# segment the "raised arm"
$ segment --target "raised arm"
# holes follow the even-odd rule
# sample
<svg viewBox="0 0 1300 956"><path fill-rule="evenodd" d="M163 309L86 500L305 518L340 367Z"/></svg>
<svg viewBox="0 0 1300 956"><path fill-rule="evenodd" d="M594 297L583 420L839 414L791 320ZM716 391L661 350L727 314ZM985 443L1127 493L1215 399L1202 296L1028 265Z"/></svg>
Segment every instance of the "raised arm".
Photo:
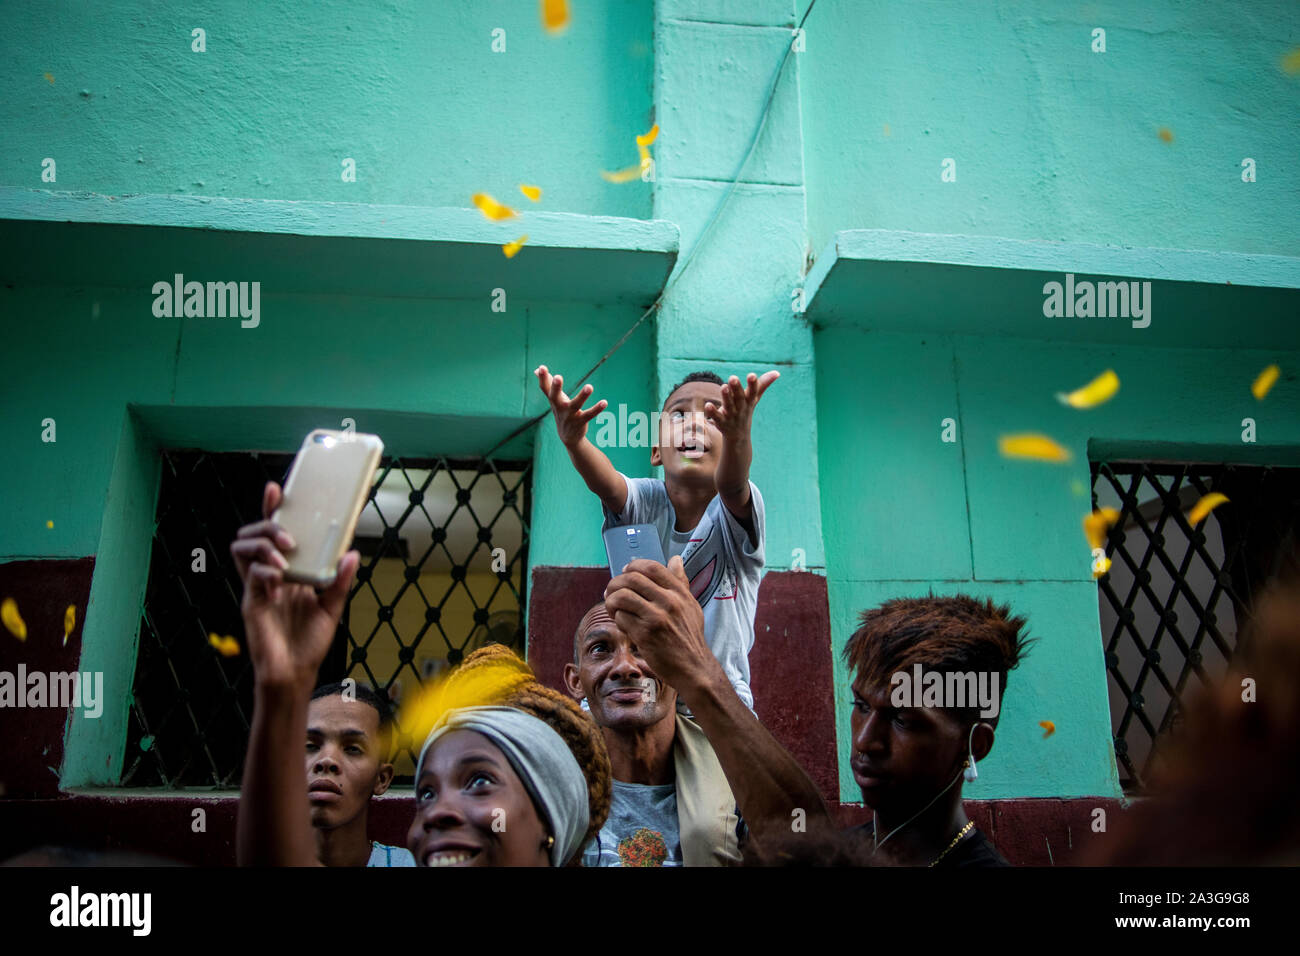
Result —
<svg viewBox="0 0 1300 956"><path fill-rule="evenodd" d="M230 548L244 585L242 608L247 645L255 673L253 718L245 763L237 823L237 858L239 865L319 865L310 818L304 757L308 705L318 670L332 642L359 560L359 552L349 551L341 561L335 582L319 593L311 586L284 582L282 571L288 565L282 553L296 546L289 534L269 519L282 498L280 486L269 482L264 490L263 521L242 527Z"/></svg>
<svg viewBox="0 0 1300 956"><path fill-rule="evenodd" d="M809 833L823 833L834 826L819 791L798 763L741 701L705 642L702 610L692 595L680 557L673 557L666 568L652 561L635 560L607 587L605 604L619 626L627 633L652 669L679 692L712 745L755 841L761 844L765 834L788 836L796 810L803 810Z"/></svg>
<svg viewBox="0 0 1300 956"><path fill-rule="evenodd" d="M753 544L757 544L753 520L749 476L752 459L751 428L754 409L765 391L779 377L779 372L772 370L759 377L752 373L747 376L747 388L734 374L722 388L722 406L715 406L712 402L706 403L705 411L714 421L723 437L715 479L716 490L724 505L746 529Z"/></svg>
<svg viewBox="0 0 1300 956"><path fill-rule="evenodd" d="M606 455L594 446L586 437L589 422L607 407L607 401L601 400L587 410L582 410L581 405L593 392L593 385L585 385L574 398L570 399L562 390L562 376L551 374L546 366L542 365L535 370L541 390L546 394L553 410L558 434L569 453L573 465L590 490L600 498L604 507L616 515L621 514L626 504L627 496L627 484Z"/></svg>

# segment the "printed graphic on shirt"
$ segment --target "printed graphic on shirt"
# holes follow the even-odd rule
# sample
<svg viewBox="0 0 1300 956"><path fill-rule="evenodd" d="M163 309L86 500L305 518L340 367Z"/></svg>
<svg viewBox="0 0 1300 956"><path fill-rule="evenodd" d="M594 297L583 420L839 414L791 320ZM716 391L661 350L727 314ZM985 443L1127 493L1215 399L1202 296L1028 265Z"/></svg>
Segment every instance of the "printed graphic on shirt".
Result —
<svg viewBox="0 0 1300 956"><path fill-rule="evenodd" d="M619 842L617 849L622 866L629 867L662 867L668 857L668 850L662 833L643 827Z"/></svg>

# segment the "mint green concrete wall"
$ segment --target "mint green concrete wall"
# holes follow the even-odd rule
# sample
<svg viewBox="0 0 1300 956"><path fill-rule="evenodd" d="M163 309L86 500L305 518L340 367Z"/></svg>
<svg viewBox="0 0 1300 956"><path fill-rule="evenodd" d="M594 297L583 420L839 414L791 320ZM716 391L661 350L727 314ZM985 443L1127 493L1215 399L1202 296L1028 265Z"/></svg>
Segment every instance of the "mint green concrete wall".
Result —
<svg viewBox="0 0 1300 956"><path fill-rule="evenodd" d="M544 187L543 209L644 218L650 210L649 184L611 185L598 172L636 163L635 137L651 124L651 6L638 0L580 5L567 34L549 37L541 28L537 0L497 0L491 3L361 2L326 0L301 5L208 0L181 5L132 0L25 1L7 4L0 50L7 65L0 82L5 148L0 154L0 184L112 194L154 193L435 206L468 206L470 194L486 190L504 201L524 201L515 187L522 180ZM41 183L41 161L48 156L57 160L57 185ZM191 52L191 30L205 29L207 53ZM356 160L356 183L341 181L343 158ZM492 30L505 29L505 53L492 52Z"/></svg>
<svg viewBox="0 0 1300 956"><path fill-rule="evenodd" d="M860 612L893 597L962 593L990 597L1028 619L1028 633L1039 641L1008 681L995 749L964 793L975 798L1118 795L1099 620L1099 598L1081 522L1091 501L1072 492L1072 481L1090 489L1089 443L1171 442L1190 460L1300 464L1300 392L1280 387L1259 403L1248 389L1258 371L1271 361L1293 369L1300 363L1300 350L1270 352L1099 346L963 336L887 334L838 327L816 333L819 452L838 702L849 698L849 678L840 655ZM1062 465L1004 459L997 451L999 434L1043 430L1069 449L1074 459ZM1058 404L1053 394L1083 385L1107 367L1115 370L1123 383L1115 400L1082 412ZM848 705L838 707L843 800L860 798L848 766ZM1256 419L1258 445L1241 444L1241 420ZM944 418L957 420L956 443L941 441ZM1056 734L1043 740L1040 720L1054 721Z"/></svg>
<svg viewBox="0 0 1300 956"><path fill-rule="evenodd" d="M550 302L492 313L488 299L473 303L302 296L265 296L263 323L255 330L214 319L156 319L142 294L113 289L26 288L0 291L0 313L5 316L10 373L4 381L0 441L15 451L3 485L7 507L0 515L0 559L97 556L90 603L84 611L82 668L105 672L105 714L97 720L74 718L61 779L64 787L115 784L120 768L156 499L159 447L293 451L311 427L338 427L345 416L382 435L391 454L413 456L482 454L539 408L543 399L529 373L539 362L586 371L636 315L634 310ZM530 564L601 564L599 508L569 468L554 468L553 426L546 421L538 439L521 437L498 454L535 461ZM641 407L650 401L650 330L646 328L592 378L598 387ZM636 449L610 449L616 465L630 472L641 465ZM57 442L41 442L41 421L55 419Z"/></svg>
<svg viewBox="0 0 1300 956"><path fill-rule="evenodd" d="M746 169L740 169L782 54L790 46L793 5L789 0L664 0L656 5L655 102L661 133L657 156L654 217L674 221L681 227L681 249L672 287L665 297L658 324L658 399L688 372L708 368L725 377L778 369L782 374L756 409L753 425L754 464L750 473L767 506L767 568L824 568L817 466L811 330L791 308L792 290L800 286L805 255L803 154L799 117L799 59L792 55L778 86L766 128ZM739 172L741 181L708 235L702 233Z"/></svg>
<svg viewBox="0 0 1300 956"><path fill-rule="evenodd" d="M836 229L869 228L1296 255L1300 237L1293 225L1300 210L1300 124L1295 123L1300 77L1283 74L1279 60L1300 42L1297 6L1290 0L1131 3L1110 0L1082 5L1029 1L952 3L941 0L819 0L808 21L801 77L810 239L819 254ZM1242 158L1257 162L1257 182L1242 183ZM1092 29L1106 30L1106 53L1092 53ZM941 182L941 162L956 159L956 182ZM1172 143L1158 138L1161 126L1172 132Z"/></svg>

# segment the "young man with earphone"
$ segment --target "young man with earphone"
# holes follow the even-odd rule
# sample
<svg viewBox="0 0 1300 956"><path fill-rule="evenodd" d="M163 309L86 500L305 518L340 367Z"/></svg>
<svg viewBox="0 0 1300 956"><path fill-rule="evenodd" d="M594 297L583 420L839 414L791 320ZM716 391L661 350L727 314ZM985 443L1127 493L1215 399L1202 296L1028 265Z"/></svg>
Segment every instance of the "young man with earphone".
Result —
<svg viewBox="0 0 1300 956"><path fill-rule="evenodd" d="M845 650L854 679L852 768L866 803L875 812L874 825L838 832L816 787L796 761L759 722L731 686L704 639L703 619L678 556L667 567L648 560L634 560L606 587L604 608L652 670L687 702L715 752L749 829L748 861L764 865L871 865L1004 866L1008 863L963 814L960 782L977 778L977 765L992 749L997 716L981 717L980 712L998 714L1007 672L1017 665L1029 642L1021 636L1024 619L1009 617L1009 609L967 597L894 600L866 613ZM892 707L891 676L916 665L938 672L989 676L973 685L997 688L997 708L968 696L959 710L933 706Z"/></svg>
<svg viewBox="0 0 1300 956"><path fill-rule="evenodd" d="M915 666L940 675L985 675L994 688L1005 688L1007 672L1015 668L1031 642L1022 635L1025 619L1010 616L1009 608L966 596L895 599L864 613L844 652L853 676L852 771L874 820L859 830L867 838L866 853L880 862L918 866L976 867L1009 865L993 845L966 817L962 803L962 784L978 778L978 764L992 750L1002 693L988 717L972 699L939 701L928 706L894 706L890 687L894 674L911 672Z"/></svg>

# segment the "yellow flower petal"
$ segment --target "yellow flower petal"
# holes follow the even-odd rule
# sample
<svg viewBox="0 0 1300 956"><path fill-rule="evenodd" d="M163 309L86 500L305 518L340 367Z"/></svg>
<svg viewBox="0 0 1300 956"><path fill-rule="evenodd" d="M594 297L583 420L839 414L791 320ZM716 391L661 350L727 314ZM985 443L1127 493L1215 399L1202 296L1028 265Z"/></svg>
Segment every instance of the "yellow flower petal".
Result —
<svg viewBox="0 0 1300 956"><path fill-rule="evenodd" d="M513 258L527 241L529 237L526 234L507 244L503 245L503 252L507 258Z"/></svg>
<svg viewBox="0 0 1300 956"><path fill-rule="evenodd" d="M601 170L601 176L607 181L613 183L624 183L639 179L641 178L642 169L642 165L638 165L625 168L616 172L612 172Z"/></svg>
<svg viewBox="0 0 1300 956"><path fill-rule="evenodd" d="M639 147L645 147L654 143L659 133L659 128L658 124L654 124L650 130L645 134L636 136L636 142Z"/></svg>
<svg viewBox="0 0 1300 956"><path fill-rule="evenodd" d="M1061 402L1072 407L1083 409L1095 407L1111 399L1119 389L1120 382L1115 372L1109 369L1087 385L1068 394L1057 393L1056 398Z"/></svg>
<svg viewBox="0 0 1300 956"><path fill-rule="evenodd" d="M27 637L27 628L19 613L16 602L13 598L8 597L0 605L0 621L17 639L25 641Z"/></svg>
<svg viewBox="0 0 1300 956"><path fill-rule="evenodd" d="M1290 75L1294 75L1300 72L1300 47L1297 47L1285 55L1282 60L1281 64L1283 71Z"/></svg>
<svg viewBox="0 0 1300 956"><path fill-rule="evenodd" d="M569 25L570 15L567 0L541 0L541 16L543 25L546 30L553 33L561 31Z"/></svg>
<svg viewBox="0 0 1300 956"><path fill-rule="evenodd" d="M47 520L47 529L52 529L54 525L53 521L51 520Z"/></svg>
<svg viewBox="0 0 1300 956"><path fill-rule="evenodd" d="M1119 512L1112 508L1103 508L1095 511L1083 518L1083 529L1090 548L1094 549L1104 546L1107 530L1118 520Z"/></svg>
<svg viewBox="0 0 1300 956"><path fill-rule="evenodd" d="M421 687L402 708L398 716L399 724L415 743L417 750L439 719L449 711L466 707L490 705L501 701L522 684L533 679L525 664L518 659L483 664L466 670L457 669L438 679Z"/></svg>
<svg viewBox="0 0 1300 956"><path fill-rule="evenodd" d="M1252 392L1257 400L1263 400L1276 382L1280 374L1280 367L1273 363L1263 370L1254 381L1251 388Z"/></svg>
<svg viewBox="0 0 1300 956"><path fill-rule="evenodd" d="M1038 723L1040 727L1044 728L1044 732L1043 737L1046 738L1051 736L1055 731L1055 727L1054 722L1045 720Z"/></svg>
<svg viewBox="0 0 1300 956"><path fill-rule="evenodd" d="M488 194L478 193L471 197L473 202L484 214L487 218L496 221L517 217L516 211L500 203Z"/></svg>
<svg viewBox="0 0 1300 956"><path fill-rule="evenodd" d="M65 646L70 635L75 628L76 620L76 609L75 605L69 605L65 611L65 618L64 623L65 633L63 643Z"/></svg>
<svg viewBox="0 0 1300 956"><path fill-rule="evenodd" d="M54 76L48 72L44 72L44 77L52 86L54 83Z"/></svg>
<svg viewBox="0 0 1300 956"><path fill-rule="evenodd" d="M1204 519L1214 508L1230 500L1224 495L1216 491L1200 498L1188 514L1188 523L1194 526Z"/></svg>
<svg viewBox="0 0 1300 956"><path fill-rule="evenodd" d="M1108 573L1112 565L1112 561L1103 555L1094 560L1092 571L1092 575L1094 579L1098 579Z"/></svg>
<svg viewBox="0 0 1300 956"><path fill-rule="evenodd" d="M999 450L1004 457L1029 459L1060 463L1071 460L1070 452L1046 436L1039 434L1020 434L999 437Z"/></svg>
<svg viewBox="0 0 1300 956"><path fill-rule="evenodd" d="M543 190L536 186L525 184L520 184L519 189L527 198L534 202L539 201Z"/></svg>
<svg viewBox="0 0 1300 956"><path fill-rule="evenodd" d="M1158 135L1161 140L1166 143L1171 143L1173 140L1173 134L1171 130L1165 127L1161 127L1158 131Z"/></svg>

